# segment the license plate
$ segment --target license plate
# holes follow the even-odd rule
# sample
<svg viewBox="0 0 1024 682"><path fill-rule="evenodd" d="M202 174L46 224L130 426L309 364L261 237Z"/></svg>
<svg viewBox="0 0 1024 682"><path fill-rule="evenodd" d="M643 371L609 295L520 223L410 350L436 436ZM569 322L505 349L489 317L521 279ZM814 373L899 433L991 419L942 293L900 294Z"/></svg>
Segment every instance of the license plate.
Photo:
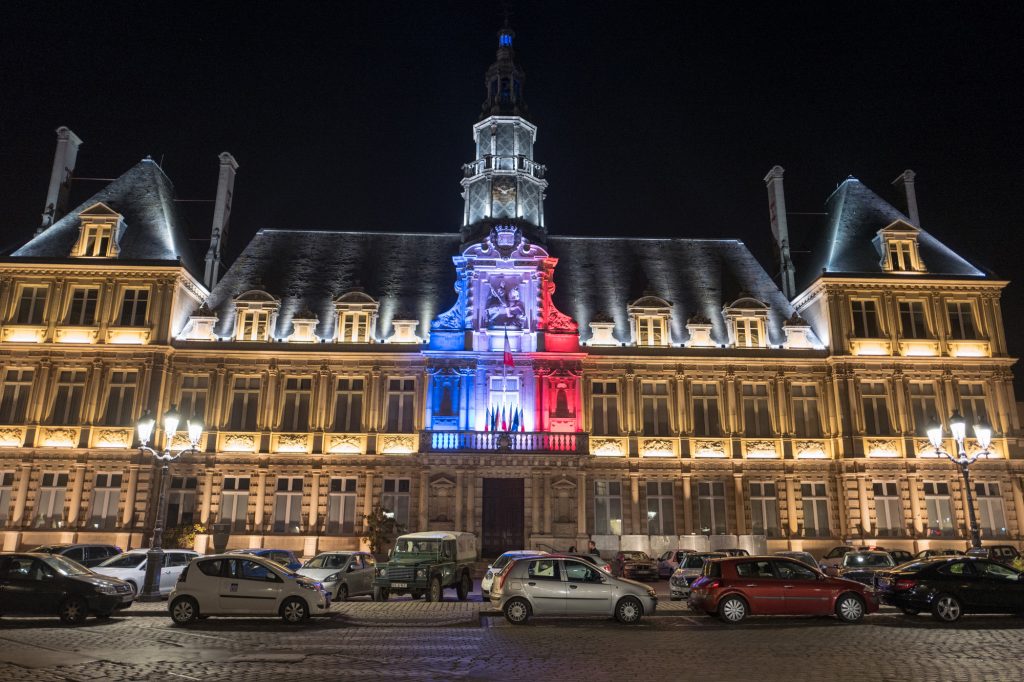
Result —
<svg viewBox="0 0 1024 682"><path fill-rule="evenodd" d="M121 600L124 603L129 603L133 600L134 596L130 594L125 594L127 595L122 595Z"/></svg>
<svg viewBox="0 0 1024 682"><path fill-rule="evenodd" d="M391 587L396 588L407 588L409 584L405 583L393 582L392 584L391 582Z"/></svg>

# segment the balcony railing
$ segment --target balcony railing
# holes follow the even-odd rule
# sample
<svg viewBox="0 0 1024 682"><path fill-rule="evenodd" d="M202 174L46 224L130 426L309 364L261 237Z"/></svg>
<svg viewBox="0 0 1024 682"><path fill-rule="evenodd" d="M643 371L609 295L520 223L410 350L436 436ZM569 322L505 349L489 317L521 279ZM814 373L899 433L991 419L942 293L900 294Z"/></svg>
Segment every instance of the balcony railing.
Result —
<svg viewBox="0 0 1024 682"><path fill-rule="evenodd" d="M420 441L420 452L498 452L588 454L588 434L576 432L563 433L553 432L503 432L459 431L422 431Z"/></svg>

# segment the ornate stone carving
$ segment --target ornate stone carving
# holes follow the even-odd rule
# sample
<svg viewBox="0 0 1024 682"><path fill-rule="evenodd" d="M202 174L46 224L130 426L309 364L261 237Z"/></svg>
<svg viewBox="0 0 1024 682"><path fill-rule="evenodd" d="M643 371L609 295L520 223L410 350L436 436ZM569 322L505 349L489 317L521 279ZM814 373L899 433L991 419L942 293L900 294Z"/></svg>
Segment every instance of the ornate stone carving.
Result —
<svg viewBox="0 0 1024 682"><path fill-rule="evenodd" d="M819 441L807 440L795 441L794 447L795 453L797 458L822 458L826 456L823 444Z"/></svg>
<svg viewBox="0 0 1024 682"><path fill-rule="evenodd" d="M363 450L363 441L360 436L352 434L343 434L339 435L329 435L327 451L331 453L361 453Z"/></svg>
<svg viewBox="0 0 1024 682"><path fill-rule="evenodd" d="M756 440L745 442L745 452L748 457L778 457L776 442L769 440Z"/></svg>
<svg viewBox="0 0 1024 682"><path fill-rule="evenodd" d="M381 437L379 451L385 454L403 454L416 452L416 446L415 437L411 435L388 435Z"/></svg>
<svg viewBox="0 0 1024 682"><path fill-rule="evenodd" d="M100 429L97 433L95 443L95 447L116 448L128 448L131 444L131 429Z"/></svg>
<svg viewBox="0 0 1024 682"><path fill-rule="evenodd" d="M4 427L0 429L0 445L20 447L23 442L23 429L19 427Z"/></svg>
<svg viewBox="0 0 1024 682"><path fill-rule="evenodd" d="M623 455L622 445L618 439L610 438L591 438L592 453L596 455L613 456L619 456Z"/></svg>
<svg viewBox="0 0 1024 682"><path fill-rule="evenodd" d="M280 434L277 438L277 449L282 451L297 452L306 452L308 449L308 439L306 434Z"/></svg>
<svg viewBox="0 0 1024 682"><path fill-rule="evenodd" d="M642 450L645 454L655 453L674 454L673 442L667 439L647 439L643 441Z"/></svg>
<svg viewBox="0 0 1024 682"><path fill-rule="evenodd" d="M698 456L707 456L726 457L726 451L725 442L721 440L697 440L694 445L694 454Z"/></svg>
<svg viewBox="0 0 1024 682"><path fill-rule="evenodd" d="M40 442L45 447L77 447L79 434L77 429L73 428L55 427L44 428Z"/></svg>
<svg viewBox="0 0 1024 682"><path fill-rule="evenodd" d="M251 434L226 434L223 440L223 449L233 451L255 451L255 435Z"/></svg>
<svg viewBox="0 0 1024 682"><path fill-rule="evenodd" d="M867 455L875 457L896 457L899 453L897 440L893 439L868 439L866 445Z"/></svg>

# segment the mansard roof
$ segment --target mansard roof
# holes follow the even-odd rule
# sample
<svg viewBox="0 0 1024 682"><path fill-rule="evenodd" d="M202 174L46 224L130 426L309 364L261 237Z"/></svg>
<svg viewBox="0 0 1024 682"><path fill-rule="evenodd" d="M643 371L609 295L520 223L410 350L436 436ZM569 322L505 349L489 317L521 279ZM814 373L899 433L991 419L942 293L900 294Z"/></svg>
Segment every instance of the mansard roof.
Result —
<svg viewBox="0 0 1024 682"><path fill-rule="evenodd" d="M911 225L910 219L855 178L851 177L844 180L826 202L827 217L825 225L810 241L810 253L796 264L798 290L802 291L823 274L887 275L881 265L882 257L875 240L879 231L898 221ZM917 236L919 253L928 273L941 276L966 277L982 277L986 275L926 231L920 230Z"/></svg>
<svg viewBox="0 0 1024 682"><path fill-rule="evenodd" d="M334 299L358 286L380 303L378 335L386 338L391 332L391 321L407 311L420 321L419 334L429 330L432 319L456 303L456 270L452 260L463 248L458 233L437 234L262 230L257 234L214 289L209 302L219 315L217 335L230 336L235 316L233 298L257 286L283 299L275 337L286 336L295 313L307 307L321 319L315 333L323 338L332 337L335 328ZM771 343L783 343L782 323L795 311L742 241L728 240L549 237L546 247L559 260L554 277L557 287L553 298L558 309L577 320L585 340L589 335L588 323L603 312L614 318L616 335L621 341L630 339L627 305L649 293L673 302L671 324L673 340L686 340L685 320L697 312L712 320L714 338L722 344L728 340L722 306L747 294L769 304L768 326Z"/></svg>
<svg viewBox="0 0 1024 682"><path fill-rule="evenodd" d="M124 231L119 241L118 261L180 261L195 276L201 280L203 274L189 242L185 224L175 205L173 185L156 162L147 157L13 253L12 257L56 261L69 259L73 247L79 237L81 222L80 215L100 202L123 217Z"/></svg>

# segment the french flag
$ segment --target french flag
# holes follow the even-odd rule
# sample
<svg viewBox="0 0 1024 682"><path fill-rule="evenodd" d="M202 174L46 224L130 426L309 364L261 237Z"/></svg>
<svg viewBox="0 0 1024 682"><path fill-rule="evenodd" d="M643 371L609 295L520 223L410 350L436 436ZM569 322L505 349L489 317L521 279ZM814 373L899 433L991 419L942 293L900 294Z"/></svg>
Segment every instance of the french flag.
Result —
<svg viewBox="0 0 1024 682"><path fill-rule="evenodd" d="M514 359L513 357L509 338L506 329L504 337L504 344L503 365L506 367L514 367Z"/></svg>

